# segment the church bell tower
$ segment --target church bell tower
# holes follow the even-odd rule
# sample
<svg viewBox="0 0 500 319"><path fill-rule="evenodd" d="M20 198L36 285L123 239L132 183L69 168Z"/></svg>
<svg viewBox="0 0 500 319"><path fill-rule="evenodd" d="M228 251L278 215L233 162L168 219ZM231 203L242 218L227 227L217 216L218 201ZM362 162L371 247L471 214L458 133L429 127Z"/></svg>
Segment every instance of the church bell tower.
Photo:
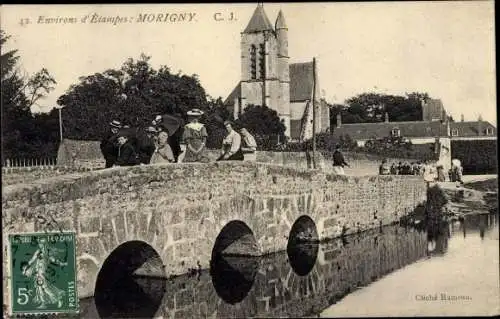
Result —
<svg viewBox="0 0 500 319"><path fill-rule="evenodd" d="M286 135L289 136L290 118L290 112L288 56L288 43L287 28L281 10L275 23L276 31L273 27L264 10L262 3L259 3L256 8L247 26L241 34L241 109L243 112L246 107L251 104L256 105L264 105L276 111L287 127Z"/></svg>

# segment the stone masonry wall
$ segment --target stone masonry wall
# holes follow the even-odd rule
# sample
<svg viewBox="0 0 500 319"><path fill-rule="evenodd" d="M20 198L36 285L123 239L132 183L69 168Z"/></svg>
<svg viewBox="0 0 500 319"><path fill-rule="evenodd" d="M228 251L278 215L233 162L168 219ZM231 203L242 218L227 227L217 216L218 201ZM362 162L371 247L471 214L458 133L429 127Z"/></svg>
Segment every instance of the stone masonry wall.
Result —
<svg viewBox="0 0 500 319"><path fill-rule="evenodd" d="M86 172L92 169L85 167L56 166L55 166L35 166L31 167L18 167L2 168L2 186L21 183L30 183L37 180L42 179L73 173L80 172Z"/></svg>
<svg viewBox="0 0 500 319"><path fill-rule="evenodd" d="M290 167L248 162L169 165L165 164L117 168L64 175L36 181L31 184L10 185L3 188L2 210L4 245L4 289L8 278L6 245L8 233L43 231L71 230L77 233L78 287L80 296L92 295L97 275L106 258L117 246L132 240L141 240L156 250L164 264L167 276L185 273L189 268L208 267L215 240L224 226L232 220L241 220L251 229L261 254L265 254L285 249L292 225L301 215L308 215L316 224L320 238L331 238L391 223L408 213L425 200L426 185L420 177L408 176L335 176L312 170L301 170Z"/></svg>
<svg viewBox="0 0 500 319"><path fill-rule="evenodd" d="M274 317L307 317L319 312L339 300L348 293L360 287L365 286L392 272L427 256L427 238L425 232L391 226L385 228L382 232L378 230L365 234L349 236L344 241L339 239L320 244L317 257L312 255L314 265L310 272L302 277L296 274L289 262L289 257L285 252L267 256L252 264L253 260L242 260L242 265L233 270L252 283L243 302L232 305L224 301L217 291L217 275L203 270L199 276L182 276L169 279L164 287L148 292L154 295L154 299L164 298L155 313L155 317L170 318L203 318L208 317L221 318ZM82 317L95 318L97 311L93 303L82 302Z"/></svg>

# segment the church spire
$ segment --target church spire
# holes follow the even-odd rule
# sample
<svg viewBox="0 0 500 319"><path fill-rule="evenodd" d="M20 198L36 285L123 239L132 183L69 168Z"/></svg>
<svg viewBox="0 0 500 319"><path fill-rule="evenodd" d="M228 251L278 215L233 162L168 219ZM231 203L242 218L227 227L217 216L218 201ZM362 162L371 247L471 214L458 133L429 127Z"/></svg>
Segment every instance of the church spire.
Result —
<svg viewBox="0 0 500 319"><path fill-rule="evenodd" d="M262 2L259 2L247 26L243 32L244 33L251 33L265 31L269 30L273 31L273 27L270 21L265 13Z"/></svg>
<svg viewBox="0 0 500 319"><path fill-rule="evenodd" d="M276 30L281 29L287 29L287 28L283 13L282 14L282 10L280 10L277 17L275 25L275 28Z"/></svg>

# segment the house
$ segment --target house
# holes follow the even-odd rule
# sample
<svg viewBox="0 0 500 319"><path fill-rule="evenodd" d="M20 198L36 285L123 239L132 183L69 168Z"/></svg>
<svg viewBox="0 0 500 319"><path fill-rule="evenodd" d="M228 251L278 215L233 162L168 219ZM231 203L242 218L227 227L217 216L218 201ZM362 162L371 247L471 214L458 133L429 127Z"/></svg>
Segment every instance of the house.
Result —
<svg viewBox="0 0 500 319"><path fill-rule="evenodd" d="M454 122L450 123L450 133L452 141L465 140L497 140L497 129L492 124L488 122L483 120L480 116L477 121L464 121L463 116L461 122Z"/></svg>
<svg viewBox="0 0 500 319"><path fill-rule="evenodd" d="M362 123L342 124L340 114L337 115L337 124L332 133L333 138L338 138L348 136L357 143L358 147L363 147L368 140L379 139L391 136L396 137L403 137L413 144L421 144L434 143L437 138L449 136L450 122L430 121L389 122L387 113L386 113L384 122L370 123Z"/></svg>
<svg viewBox="0 0 500 319"><path fill-rule="evenodd" d="M339 113L337 116L337 123L332 133L334 139L349 137L360 147L364 147L368 140L381 139L391 136L394 137L401 137L413 144L433 144L439 157L438 163L442 165L446 170L450 168L451 164L451 159L456 157L462 160L463 165L476 165L481 159L475 159L475 163L470 163L469 156L464 155L462 151L458 152L453 152L453 142L460 141L468 141L489 140L496 144L497 134L497 129L489 122L483 121L481 117L476 121L464 121L462 116L461 122L450 122L441 102L438 99L426 104L426 108L422 105L428 120L419 121L397 122L390 122L386 112L384 122L370 123L361 123L343 124ZM468 147L472 148L474 147L471 143Z"/></svg>
<svg viewBox="0 0 500 319"><path fill-rule="evenodd" d="M312 137L313 97L316 102L316 132L326 131L329 126L329 109L326 103L319 103L319 86L313 62L289 63L288 40L288 29L282 10L278 14L274 27L270 22L261 3L256 8L247 26L241 34L241 79L226 99L224 103L236 120L240 116L248 105L265 105L276 111L286 127L285 135L293 140L304 140ZM313 91L315 76L316 78L316 88L314 93Z"/></svg>

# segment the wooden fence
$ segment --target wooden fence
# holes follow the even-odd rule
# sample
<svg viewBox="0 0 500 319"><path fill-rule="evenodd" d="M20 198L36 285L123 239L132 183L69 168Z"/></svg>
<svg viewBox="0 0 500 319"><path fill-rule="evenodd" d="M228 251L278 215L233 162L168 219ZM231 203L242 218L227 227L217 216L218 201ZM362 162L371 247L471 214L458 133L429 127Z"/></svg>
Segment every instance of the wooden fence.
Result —
<svg viewBox="0 0 500 319"><path fill-rule="evenodd" d="M56 166L57 164L57 159L55 158L25 158L21 159L17 158L18 159L6 159L2 161L2 167L8 168L9 167L47 167Z"/></svg>

